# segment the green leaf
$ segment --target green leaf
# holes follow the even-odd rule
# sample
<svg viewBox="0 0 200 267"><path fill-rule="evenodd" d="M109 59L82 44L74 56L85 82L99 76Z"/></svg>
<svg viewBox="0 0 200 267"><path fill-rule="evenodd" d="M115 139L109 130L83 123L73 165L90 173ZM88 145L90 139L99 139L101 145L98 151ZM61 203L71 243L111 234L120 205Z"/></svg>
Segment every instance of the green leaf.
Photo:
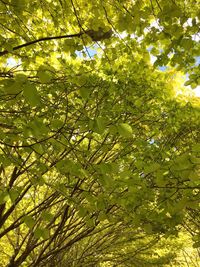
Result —
<svg viewBox="0 0 200 267"><path fill-rule="evenodd" d="M39 154L43 154L44 153L44 149L42 145L40 144L34 144L32 147L32 148L35 152Z"/></svg>
<svg viewBox="0 0 200 267"><path fill-rule="evenodd" d="M50 222L52 221L54 217L53 214L52 214L48 212L44 211L45 212L42 212L41 216L43 219L44 220Z"/></svg>
<svg viewBox="0 0 200 267"><path fill-rule="evenodd" d="M56 119L51 121L51 126L53 129L57 129L63 126L63 121L59 119Z"/></svg>
<svg viewBox="0 0 200 267"><path fill-rule="evenodd" d="M105 131L106 126L105 121L105 119L101 117L97 117L99 118L95 118L94 121L93 128L94 132L101 134Z"/></svg>
<svg viewBox="0 0 200 267"><path fill-rule="evenodd" d="M110 187L114 188L115 184L115 182L112 177L112 176L108 174L109 175L100 175L99 178L100 183L107 188L112 188Z"/></svg>
<svg viewBox="0 0 200 267"><path fill-rule="evenodd" d="M36 106L40 104L40 98L37 91L36 86L30 83L27 83L23 88L23 93L24 97L28 103L32 106Z"/></svg>
<svg viewBox="0 0 200 267"><path fill-rule="evenodd" d="M112 173L112 165L108 163L102 163L98 165L98 169L101 174L108 174Z"/></svg>
<svg viewBox="0 0 200 267"><path fill-rule="evenodd" d="M184 170L191 169L193 166L192 161L191 163L190 158L188 154L184 154L179 156L175 159L174 165L172 167L173 170L179 171Z"/></svg>
<svg viewBox="0 0 200 267"><path fill-rule="evenodd" d="M28 215L24 217L23 220L26 225L31 229L34 227L35 223L34 219L32 217Z"/></svg>
<svg viewBox="0 0 200 267"><path fill-rule="evenodd" d="M91 91L91 89L83 86L79 89L80 95L81 97L86 100L90 97Z"/></svg>
<svg viewBox="0 0 200 267"><path fill-rule="evenodd" d="M39 70L37 74L41 83L49 83L51 81L52 77L51 73L49 71L43 70Z"/></svg>
<svg viewBox="0 0 200 267"><path fill-rule="evenodd" d="M192 146L192 150L197 153L200 153L200 143L197 143Z"/></svg>
<svg viewBox="0 0 200 267"><path fill-rule="evenodd" d="M145 162L142 161L138 159L135 163L135 166L140 170L142 170L144 165L145 165Z"/></svg>
<svg viewBox="0 0 200 267"><path fill-rule="evenodd" d="M79 212L78 210L78 215L81 217L85 217L87 215L88 211L87 209L83 207L80 207L78 208Z"/></svg>
<svg viewBox="0 0 200 267"><path fill-rule="evenodd" d="M17 199L19 195L19 191L15 189L11 189L9 192L9 195L12 202L14 203L16 199Z"/></svg>
<svg viewBox="0 0 200 267"><path fill-rule="evenodd" d="M150 224L145 224L144 226L144 230L149 234L151 234L153 232L152 227L152 225Z"/></svg>
<svg viewBox="0 0 200 267"><path fill-rule="evenodd" d="M33 185L43 186L45 183L45 181L43 177L33 177L35 178L31 178L30 180Z"/></svg>
<svg viewBox="0 0 200 267"><path fill-rule="evenodd" d="M0 191L0 204L2 204L6 202L9 198L9 194L8 191Z"/></svg>
<svg viewBox="0 0 200 267"><path fill-rule="evenodd" d="M193 245L193 248L199 248L200 246L200 240L199 242L195 242Z"/></svg>
<svg viewBox="0 0 200 267"><path fill-rule="evenodd" d="M16 74L15 77L15 81L21 83L21 84L25 83L28 79L26 75L22 74Z"/></svg>
<svg viewBox="0 0 200 267"><path fill-rule="evenodd" d="M111 134L116 135L118 133L118 129L117 126L113 125L112 124L109 128L110 135Z"/></svg>
<svg viewBox="0 0 200 267"><path fill-rule="evenodd" d="M95 221L88 216L86 216L85 219L86 225L89 227L94 227L95 225Z"/></svg>
<svg viewBox="0 0 200 267"><path fill-rule="evenodd" d="M193 81L189 80L185 82L184 86L187 86L191 84L192 82Z"/></svg>
<svg viewBox="0 0 200 267"><path fill-rule="evenodd" d="M97 199L96 204L96 208L99 210L104 210L106 207L106 200L102 198L103 199Z"/></svg>
<svg viewBox="0 0 200 267"><path fill-rule="evenodd" d="M8 80L6 84L5 82L4 89L4 91L9 94L17 94L22 91L22 83L17 81L12 80Z"/></svg>
<svg viewBox="0 0 200 267"><path fill-rule="evenodd" d="M153 163L144 167L144 171L147 173L151 173L156 171L160 169L160 165L157 163Z"/></svg>
<svg viewBox="0 0 200 267"><path fill-rule="evenodd" d="M32 121L30 122L25 126L32 132L30 133L36 137L41 138L42 135L47 136L48 130L47 126L43 123L43 120L37 117Z"/></svg>
<svg viewBox="0 0 200 267"><path fill-rule="evenodd" d="M193 45L193 40L192 39L188 39L184 38L186 39L182 39L180 45L186 49L190 49Z"/></svg>
<svg viewBox="0 0 200 267"><path fill-rule="evenodd" d="M45 228L39 227L34 231L34 236L38 239L42 238L43 239L45 240L49 238L49 230Z"/></svg>
<svg viewBox="0 0 200 267"><path fill-rule="evenodd" d="M117 128L118 128L118 130L119 134L123 137L132 137L132 135L133 131L131 126L129 124L125 123L120 123L122 124L119 124Z"/></svg>
<svg viewBox="0 0 200 267"><path fill-rule="evenodd" d="M200 240L200 234L198 235L196 235L192 237L192 240L196 242L199 242Z"/></svg>
<svg viewBox="0 0 200 267"><path fill-rule="evenodd" d="M63 46L63 50L66 52L74 52L76 48L76 44L74 39L73 38L71 39L66 39L64 42Z"/></svg>
<svg viewBox="0 0 200 267"><path fill-rule="evenodd" d="M196 171L192 171L189 173L189 177L188 178L193 181L199 181L200 177L200 174Z"/></svg>

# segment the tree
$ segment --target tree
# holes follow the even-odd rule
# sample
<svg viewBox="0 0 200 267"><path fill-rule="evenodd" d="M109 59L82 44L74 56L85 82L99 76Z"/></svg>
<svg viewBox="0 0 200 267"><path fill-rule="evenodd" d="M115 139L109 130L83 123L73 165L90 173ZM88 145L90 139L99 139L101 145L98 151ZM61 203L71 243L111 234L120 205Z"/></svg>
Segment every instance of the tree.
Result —
<svg viewBox="0 0 200 267"><path fill-rule="evenodd" d="M165 265L174 260L175 255L168 250L154 259L152 249L159 248L159 239L167 246L168 241L163 240L180 232L183 226L193 234L194 246L199 247L199 153L199 100L191 96L177 97L177 89L184 91L183 85L178 84L179 71L191 73L189 82L194 88L199 82L199 70L194 63L199 50L199 44L194 37L199 31L199 13L191 1L184 2L180 1L165 3L167 1L98 1L94 2L76 1L23 1L0 1L1 9L5 16L1 21L1 79L0 83L1 141L1 172L0 215L1 237L0 246L4 266L48 266L63 263L73 266L100 266L107 261L113 266L134 266ZM169 70L165 72L159 71L156 66L168 65ZM150 54L156 55L157 59L153 66L150 61ZM13 68L9 66L12 59L17 63ZM90 55L92 49L95 49L96 56Z"/></svg>

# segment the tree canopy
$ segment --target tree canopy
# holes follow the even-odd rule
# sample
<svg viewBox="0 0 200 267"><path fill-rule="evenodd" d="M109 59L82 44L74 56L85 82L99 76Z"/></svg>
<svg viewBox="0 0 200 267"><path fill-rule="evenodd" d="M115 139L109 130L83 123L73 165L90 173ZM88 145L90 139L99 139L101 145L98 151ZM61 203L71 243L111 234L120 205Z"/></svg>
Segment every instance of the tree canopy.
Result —
<svg viewBox="0 0 200 267"><path fill-rule="evenodd" d="M31 1L25 0L0 0L0 7L0 125L1 129L0 136L0 253L2 266L16 267L21 266L74 266L78 267L153 266L198 266L200 241L200 208L199 204L200 184L200 100L190 90L200 85L199 57L200 53L200 19L199 0L141 0L137 1L127 0L54 0Z"/></svg>

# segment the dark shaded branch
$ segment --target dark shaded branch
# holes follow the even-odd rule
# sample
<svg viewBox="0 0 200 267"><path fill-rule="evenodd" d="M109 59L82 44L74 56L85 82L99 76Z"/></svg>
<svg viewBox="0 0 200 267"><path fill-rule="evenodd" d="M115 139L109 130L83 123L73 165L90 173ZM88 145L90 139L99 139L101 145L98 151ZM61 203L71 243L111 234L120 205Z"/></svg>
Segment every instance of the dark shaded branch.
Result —
<svg viewBox="0 0 200 267"><path fill-rule="evenodd" d="M51 40L61 39L66 38L79 37L85 33L83 32L81 32L79 33L67 35L55 36L39 38L39 39L25 43L21 45L14 47L13 50L14 51L22 48L25 47L41 42ZM0 56L7 55L5 54L11 53L11 52L7 50L3 50L5 51L0 52Z"/></svg>
<svg viewBox="0 0 200 267"><path fill-rule="evenodd" d="M14 167L13 174L12 172L11 178L9 182L9 188L13 188L12 187L15 181L19 175L21 173L18 173L18 168L16 167Z"/></svg>
<svg viewBox="0 0 200 267"><path fill-rule="evenodd" d="M105 32L104 32L102 28L98 28L100 29L97 31L92 30L80 31L79 33L66 35L57 36L45 37L37 39L38 40L31 41L15 47L13 47L12 51L5 50L0 52L0 56L2 56L11 53L11 52L22 48L25 47L41 42L46 41L60 39L77 37L81 37L84 34L88 34L86 35L90 36L93 41L100 41L105 39L109 39L112 35L112 30L110 29L109 31Z"/></svg>

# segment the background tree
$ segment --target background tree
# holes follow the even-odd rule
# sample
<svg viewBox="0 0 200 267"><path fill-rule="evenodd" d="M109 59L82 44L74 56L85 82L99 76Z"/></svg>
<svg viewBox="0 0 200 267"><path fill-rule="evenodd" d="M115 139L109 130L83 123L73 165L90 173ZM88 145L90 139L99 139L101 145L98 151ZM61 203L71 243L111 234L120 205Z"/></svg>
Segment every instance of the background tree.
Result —
<svg viewBox="0 0 200 267"><path fill-rule="evenodd" d="M163 266L173 261L176 255L170 251L168 245L175 246L172 241L162 239L178 235L183 226L192 234L195 248L199 246L199 139L199 100L194 97L179 97L177 91L185 90L179 83L177 69L191 73L189 82L193 87L197 85L199 72L195 62L199 49L199 44L194 37L198 35L199 13L191 1L184 2L180 1L166 3L162 1L99 1L95 2L75 1L0 1L1 9L4 16L1 20L1 78L0 84L1 142L1 175L0 212L1 240L0 246L4 266L43 266L69 264L69 266L102 266L108 263L112 266ZM168 64L169 70L165 72L158 71L155 67ZM152 67L149 51L158 57ZM166 250L156 254L163 243ZM13 59L17 63L14 67L9 66ZM97 56L90 56L93 47Z"/></svg>

